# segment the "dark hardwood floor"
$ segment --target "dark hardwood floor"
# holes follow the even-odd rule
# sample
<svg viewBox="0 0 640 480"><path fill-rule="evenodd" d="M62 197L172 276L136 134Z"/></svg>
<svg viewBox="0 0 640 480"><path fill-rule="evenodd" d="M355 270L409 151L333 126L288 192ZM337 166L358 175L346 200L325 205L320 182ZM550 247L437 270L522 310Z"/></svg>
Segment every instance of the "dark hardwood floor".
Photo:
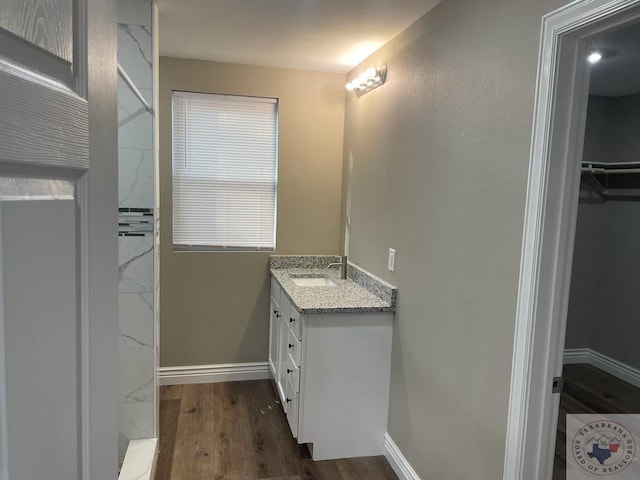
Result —
<svg viewBox="0 0 640 480"><path fill-rule="evenodd" d="M398 480L384 457L372 457L313 462L306 447L298 445L292 437L271 380L160 387L160 450L155 480L211 480L215 479L310 480Z"/></svg>
<svg viewBox="0 0 640 480"><path fill-rule="evenodd" d="M640 413L640 389L629 384L592 366L584 364L578 365L565 365L563 370L564 388L561 398L556 444L553 480L566 480L566 414L596 413Z"/></svg>

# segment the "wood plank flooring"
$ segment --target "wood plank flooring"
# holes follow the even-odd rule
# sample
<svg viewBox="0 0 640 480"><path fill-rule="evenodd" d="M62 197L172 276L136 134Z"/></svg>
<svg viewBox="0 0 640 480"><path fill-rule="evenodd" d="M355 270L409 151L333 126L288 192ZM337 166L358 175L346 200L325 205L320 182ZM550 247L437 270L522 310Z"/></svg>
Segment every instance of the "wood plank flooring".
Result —
<svg viewBox="0 0 640 480"><path fill-rule="evenodd" d="M280 480L398 480L384 457L372 457L313 462L305 446L299 446L290 433L286 418L278 402L272 380L253 381L192 385L165 386L160 388L160 450L155 480L236 480L245 479Z"/></svg>
<svg viewBox="0 0 640 480"><path fill-rule="evenodd" d="M596 413L640 413L640 389L616 378L592 366L584 364L578 365L565 365L563 370L564 388L561 398L555 454L553 480L566 480L566 414Z"/></svg>

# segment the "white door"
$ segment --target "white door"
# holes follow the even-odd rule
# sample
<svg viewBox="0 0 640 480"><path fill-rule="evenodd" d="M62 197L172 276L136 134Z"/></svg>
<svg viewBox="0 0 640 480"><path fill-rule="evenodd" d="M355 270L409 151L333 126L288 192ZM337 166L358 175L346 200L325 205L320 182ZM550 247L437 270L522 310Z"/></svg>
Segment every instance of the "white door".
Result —
<svg viewBox="0 0 640 480"><path fill-rule="evenodd" d="M117 478L117 223L116 0L0 0L0 480L109 480Z"/></svg>

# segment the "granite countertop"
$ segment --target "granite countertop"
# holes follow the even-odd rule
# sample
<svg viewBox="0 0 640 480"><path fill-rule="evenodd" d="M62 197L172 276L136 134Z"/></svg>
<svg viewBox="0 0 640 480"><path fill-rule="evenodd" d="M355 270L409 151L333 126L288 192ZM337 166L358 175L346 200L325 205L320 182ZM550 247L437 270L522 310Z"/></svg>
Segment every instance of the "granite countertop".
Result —
<svg viewBox="0 0 640 480"><path fill-rule="evenodd" d="M283 291L289 298L296 309L301 313L354 313L377 312L395 312L395 294L389 303L351 279L340 279L338 267L326 268L304 268L288 267L286 268L271 268L271 273L281 286ZM290 277L291 274L312 276L317 275L325 275L331 277L338 286L319 286L307 287L297 286Z"/></svg>

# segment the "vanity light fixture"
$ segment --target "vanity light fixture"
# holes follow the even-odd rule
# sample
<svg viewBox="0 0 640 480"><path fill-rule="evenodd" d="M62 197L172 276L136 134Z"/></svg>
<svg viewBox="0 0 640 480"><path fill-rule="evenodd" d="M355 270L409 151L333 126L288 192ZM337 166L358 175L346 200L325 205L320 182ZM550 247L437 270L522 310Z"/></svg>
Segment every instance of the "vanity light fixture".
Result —
<svg viewBox="0 0 640 480"><path fill-rule="evenodd" d="M346 90L355 92L359 96L369 92L385 83L387 75L387 65L383 65L377 68L370 67L345 85Z"/></svg>

